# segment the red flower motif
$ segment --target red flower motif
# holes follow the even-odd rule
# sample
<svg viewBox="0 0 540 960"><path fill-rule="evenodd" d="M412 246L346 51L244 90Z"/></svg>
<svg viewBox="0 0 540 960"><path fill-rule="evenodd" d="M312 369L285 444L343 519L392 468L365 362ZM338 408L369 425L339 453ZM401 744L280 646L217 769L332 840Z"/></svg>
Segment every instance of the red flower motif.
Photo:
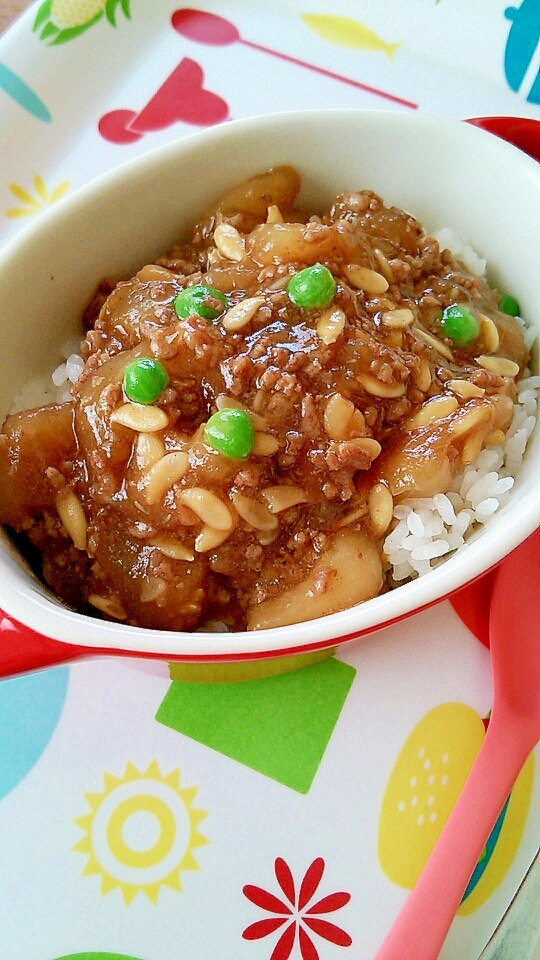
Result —
<svg viewBox="0 0 540 960"><path fill-rule="evenodd" d="M283 928L271 954L270 960L288 960L292 953L298 931L298 943L302 960L321 960L310 933L336 945L346 947L352 945L352 939L344 929L319 916L341 909L350 901L350 894L342 891L330 894L310 905L322 879L325 863L322 858L316 858L307 869L297 894L294 878L288 864L281 858L276 858L274 866L275 876L286 901L261 887L249 884L244 886L243 893L252 903L275 916L254 922L245 929L242 935L245 940L255 940L263 938Z"/></svg>

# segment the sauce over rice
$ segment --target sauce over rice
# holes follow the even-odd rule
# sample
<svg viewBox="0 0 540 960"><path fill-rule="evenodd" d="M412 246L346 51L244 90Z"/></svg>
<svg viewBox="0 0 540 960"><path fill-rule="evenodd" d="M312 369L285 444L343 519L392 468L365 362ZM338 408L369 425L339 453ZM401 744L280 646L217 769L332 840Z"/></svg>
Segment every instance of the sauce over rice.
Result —
<svg viewBox="0 0 540 960"><path fill-rule="evenodd" d="M450 490L460 472L505 437L513 417L518 382L530 360L520 323L502 308L508 301L425 232L418 220L367 190L343 192L325 212L309 216L294 207L301 180L293 167L277 167L233 188L195 227L191 239L126 281L103 281L85 315L87 332L80 351L85 363L68 400L8 416L0 435L0 518L38 552L41 575L58 597L79 611L155 629L194 630L215 619L232 629L261 629L320 617L373 597L391 586L384 546L398 522L400 505L412 498L433 498Z"/></svg>

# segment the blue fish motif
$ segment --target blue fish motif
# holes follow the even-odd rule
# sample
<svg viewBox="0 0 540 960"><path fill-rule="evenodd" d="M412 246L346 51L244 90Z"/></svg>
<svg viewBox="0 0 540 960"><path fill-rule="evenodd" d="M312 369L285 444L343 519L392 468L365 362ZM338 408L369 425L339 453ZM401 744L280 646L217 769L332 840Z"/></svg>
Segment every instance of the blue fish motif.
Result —
<svg viewBox="0 0 540 960"><path fill-rule="evenodd" d="M31 88L16 74L0 62L0 89L2 89L17 103L35 117L45 122L50 122L52 118L49 111L43 102Z"/></svg>
<svg viewBox="0 0 540 960"><path fill-rule="evenodd" d="M511 6L504 11L504 17L512 23L506 45L504 59L504 70L508 84L513 91L519 91L540 39L540 0L524 0L519 7ZM527 101L534 103L540 103L540 72L536 77L527 96Z"/></svg>

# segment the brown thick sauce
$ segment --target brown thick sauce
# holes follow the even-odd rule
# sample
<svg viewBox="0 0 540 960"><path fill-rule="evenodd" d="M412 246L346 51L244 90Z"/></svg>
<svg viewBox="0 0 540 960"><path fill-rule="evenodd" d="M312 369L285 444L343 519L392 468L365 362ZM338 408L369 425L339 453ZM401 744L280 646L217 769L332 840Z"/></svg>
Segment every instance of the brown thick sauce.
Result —
<svg viewBox="0 0 540 960"><path fill-rule="evenodd" d="M231 192L195 228L192 240L118 285L104 283L87 311L88 332L81 350L86 363L70 403L9 416L0 437L0 520L25 534L42 555L42 575L56 594L78 610L147 627L194 630L215 618L233 629L254 629L321 616L386 590L381 543L389 527L393 502L409 494L428 495L447 490L458 470L510 425L516 378L529 361L518 322L499 311L499 294L452 259L414 218L367 191L340 194L324 215L310 218L293 210L300 179L286 166L261 175ZM150 411L164 411L163 425L125 425L113 416L126 403L122 383L127 362L140 355L158 358L169 372L169 385ZM245 460L231 459L204 443L203 426L217 408L239 405L250 413L255 430L255 449ZM327 265L337 281L336 294L329 308L303 309L293 306L285 288L290 275L315 262ZM179 320L172 303L182 287L205 283L226 293L230 305L212 322L195 315ZM480 336L460 350L442 334L441 309L456 302L465 302L480 321ZM247 298L259 298L250 319L238 330L227 329L226 312Z"/></svg>

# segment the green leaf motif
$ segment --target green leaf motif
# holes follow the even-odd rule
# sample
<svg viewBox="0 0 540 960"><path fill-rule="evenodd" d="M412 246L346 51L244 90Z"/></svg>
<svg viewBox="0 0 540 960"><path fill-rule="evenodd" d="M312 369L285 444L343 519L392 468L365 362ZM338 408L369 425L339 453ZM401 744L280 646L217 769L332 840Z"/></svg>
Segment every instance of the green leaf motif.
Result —
<svg viewBox="0 0 540 960"><path fill-rule="evenodd" d="M105 11L107 19L113 27L117 27L117 21L116 17L117 7L120 6L126 18L131 20L130 4L130 0L107 0L105 7Z"/></svg>
<svg viewBox="0 0 540 960"><path fill-rule="evenodd" d="M59 31L50 20L45 25L41 33L40 38L42 40L46 40L57 35Z"/></svg>
<svg viewBox="0 0 540 960"><path fill-rule="evenodd" d="M53 0L46 0L39 8L33 26L33 31L37 31L45 21L49 18L52 8Z"/></svg>
<svg viewBox="0 0 540 960"><path fill-rule="evenodd" d="M57 45L68 42L73 39L79 36L101 19L103 15L103 11L101 11L87 22L78 26L70 28L66 28L58 31L56 38L53 40L51 45Z"/></svg>
<svg viewBox="0 0 540 960"><path fill-rule="evenodd" d="M117 24L116 19L116 7L119 0L107 0L105 7L105 11L106 17L108 21L112 26L116 28Z"/></svg>

